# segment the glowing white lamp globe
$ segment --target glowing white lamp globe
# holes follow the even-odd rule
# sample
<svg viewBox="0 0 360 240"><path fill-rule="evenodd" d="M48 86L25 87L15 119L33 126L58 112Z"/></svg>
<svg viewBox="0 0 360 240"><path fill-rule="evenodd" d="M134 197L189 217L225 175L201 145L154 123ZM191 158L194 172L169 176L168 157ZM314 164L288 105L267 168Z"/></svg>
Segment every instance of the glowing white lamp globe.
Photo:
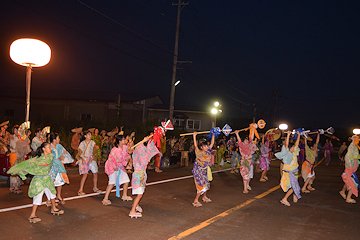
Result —
<svg viewBox="0 0 360 240"><path fill-rule="evenodd" d="M49 46L45 42L35 39L26 38L22 38L14 41L10 47L10 56L13 61L18 64L24 66L40 67L46 65L50 61L51 55L51 50Z"/></svg>
<svg viewBox="0 0 360 240"><path fill-rule="evenodd" d="M353 134L358 135L360 134L360 129L353 129Z"/></svg>
<svg viewBox="0 0 360 240"><path fill-rule="evenodd" d="M219 107L220 103L219 102L215 102L214 105L215 107Z"/></svg>
<svg viewBox="0 0 360 240"><path fill-rule="evenodd" d="M279 127L280 130L287 130L288 129L288 125L286 124L280 124Z"/></svg>
<svg viewBox="0 0 360 240"><path fill-rule="evenodd" d="M218 109L214 108L211 110L212 115L213 114L217 114L218 113Z"/></svg>

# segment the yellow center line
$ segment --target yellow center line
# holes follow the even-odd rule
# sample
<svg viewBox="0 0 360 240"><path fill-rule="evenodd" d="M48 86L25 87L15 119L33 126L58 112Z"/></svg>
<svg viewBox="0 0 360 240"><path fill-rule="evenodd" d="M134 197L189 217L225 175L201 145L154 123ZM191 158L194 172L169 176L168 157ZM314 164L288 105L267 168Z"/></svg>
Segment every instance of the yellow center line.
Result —
<svg viewBox="0 0 360 240"><path fill-rule="evenodd" d="M256 196L252 199L247 200L245 203L241 204L230 209L211 218L187 230L179 234L168 239L169 240L176 240L181 239L188 236L193 233L198 231L230 214L231 213L240 209L246 206L255 201L257 200L255 199L260 199L277 190L281 187L280 186L279 184L263 193ZM323 157L314 167L314 168L320 164L324 159ZM299 178L301 175L300 173Z"/></svg>

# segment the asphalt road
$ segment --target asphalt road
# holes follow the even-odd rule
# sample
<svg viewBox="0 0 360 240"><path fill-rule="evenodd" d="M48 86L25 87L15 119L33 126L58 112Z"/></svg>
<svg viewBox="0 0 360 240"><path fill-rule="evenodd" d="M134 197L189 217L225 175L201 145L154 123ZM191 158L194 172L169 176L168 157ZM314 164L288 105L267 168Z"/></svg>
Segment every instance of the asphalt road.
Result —
<svg viewBox="0 0 360 240"><path fill-rule="evenodd" d="M191 173L191 166L187 167L176 166L164 169L163 173L157 174L152 169L148 171L148 184L143 198L140 203L144 211L142 218L132 219L128 216L132 202L124 202L111 193L110 198L112 205L104 206L100 203L104 195L90 194L80 198L77 194L80 178L75 168L68 168L70 184L63 187L63 197L67 200L65 205L60 207L65 210L65 214L60 216L54 216L50 214L50 209L45 206L38 207L37 215L43 220L35 224L30 224L27 219L30 215L32 199L27 197L27 185L22 186L23 194L17 195L9 192L4 181L0 181L0 218L1 230L0 239L171 239L236 239L360 239L359 230L360 202L356 204L347 204L337 192L344 186L340 175L344 169L334 156L330 166L325 166L322 162L315 170L317 177L314 184L316 191L303 195L299 202L289 207L281 205L279 201L284 195L283 191L278 187L280 176L278 159L271 162L271 168L268 174L270 180L264 183L259 182L260 173L256 173L254 179L250 182L253 190L248 194L242 194L242 182L240 174L231 174L229 170L213 174L214 179L211 184L211 188L208 195L214 202L204 203L202 207L194 208L191 204L195 195L195 188ZM99 188L105 190L107 183L107 175L101 171L99 178ZM85 193L91 193L92 185L92 177L90 173L85 186ZM302 177L300 183L301 187L303 183Z"/></svg>

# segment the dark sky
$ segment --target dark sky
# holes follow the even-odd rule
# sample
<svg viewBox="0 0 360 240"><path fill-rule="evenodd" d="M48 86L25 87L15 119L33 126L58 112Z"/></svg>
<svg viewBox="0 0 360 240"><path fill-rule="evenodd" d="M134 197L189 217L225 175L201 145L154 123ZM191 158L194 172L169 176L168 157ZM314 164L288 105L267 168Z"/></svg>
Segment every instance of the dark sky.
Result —
<svg viewBox="0 0 360 240"><path fill-rule="evenodd" d="M286 121L293 127L310 127L325 128L329 126L350 128L360 124L360 114L358 105L360 66L360 25L359 21L360 1L281 1L198 1L190 1L181 12L181 30L179 42L179 60L190 60L193 64L183 64L176 78L183 80L176 88L175 107L183 105L193 105L208 111L211 104L216 100L222 103L225 116L239 116L241 104L241 117L252 117L252 102L257 104L257 119L263 118L270 124L276 98L271 96L276 88L279 92L277 118L278 122ZM1 85L25 87L25 69L13 63L9 57L9 46L16 38L31 37L45 41L52 48L52 59L48 65L34 70L32 77L32 88L95 90L118 92L138 92L159 94L165 103L169 102L177 7L170 0L92 1L88 0L70 1L41 0L35 1L9 0L2 2L0 10L0 50Z"/></svg>

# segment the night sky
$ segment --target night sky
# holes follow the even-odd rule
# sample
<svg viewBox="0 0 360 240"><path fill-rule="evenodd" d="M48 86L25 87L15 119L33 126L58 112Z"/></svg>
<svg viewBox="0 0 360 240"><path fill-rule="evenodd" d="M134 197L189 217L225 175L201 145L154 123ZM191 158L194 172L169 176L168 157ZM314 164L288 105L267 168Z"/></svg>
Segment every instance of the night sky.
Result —
<svg viewBox="0 0 360 240"><path fill-rule="evenodd" d="M220 101L224 110L222 118L227 116L240 117L252 117L252 104L256 103L257 112L256 119L262 118L271 124L275 103L274 91L278 90L277 107L277 123L285 121L292 127L326 128L330 126L345 128L360 126L360 117L358 96L360 91L359 77L360 73L360 1L281 1L190 1L181 12L181 26L179 44L179 61L190 60L193 64L182 64L177 76L182 82L176 87L175 100L175 110L185 106L192 106L209 112L210 105L216 100ZM32 87L47 89L97 90L106 92L149 93L158 94L167 105L169 101L177 10L176 0L83 1L25 1L10 0L2 2L0 10L0 49L1 86L12 86L25 87L25 68L13 63L9 56L9 47L13 40L24 37L37 38L47 43L52 48L52 59L47 66L33 69Z"/></svg>

